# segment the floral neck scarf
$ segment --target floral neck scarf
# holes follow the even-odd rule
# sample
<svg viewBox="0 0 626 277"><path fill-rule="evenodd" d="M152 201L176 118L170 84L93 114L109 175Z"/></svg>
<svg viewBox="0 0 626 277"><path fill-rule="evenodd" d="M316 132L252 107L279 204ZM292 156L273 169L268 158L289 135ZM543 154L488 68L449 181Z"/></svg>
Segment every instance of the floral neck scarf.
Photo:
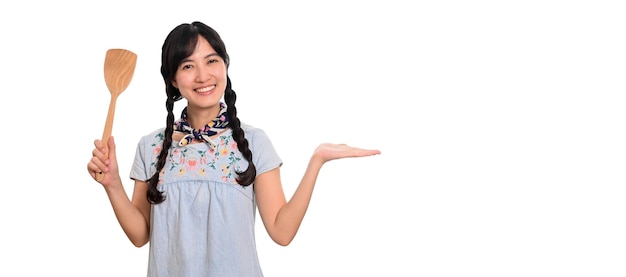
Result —
<svg viewBox="0 0 626 277"><path fill-rule="evenodd" d="M173 130L182 132L186 134L179 142L179 146L184 146L190 143L194 140L202 141L207 143L214 149L218 146L209 138L212 136L222 131L228 127L229 120L226 113L227 107L224 102L220 102L220 110L216 118L210 122L201 129L195 129L191 128L187 120L187 106L183 110L180 119L175 122Z"/></svg>

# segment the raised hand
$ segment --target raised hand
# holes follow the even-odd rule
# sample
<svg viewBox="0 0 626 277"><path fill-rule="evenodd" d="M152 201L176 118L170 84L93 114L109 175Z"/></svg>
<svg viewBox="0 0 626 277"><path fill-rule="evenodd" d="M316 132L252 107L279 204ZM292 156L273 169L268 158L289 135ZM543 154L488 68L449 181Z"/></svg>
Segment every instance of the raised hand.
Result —
<svg viewBox="0 0 626 277"><path fill-rule="evenodd" d="M366 149L354 147L344 144L322 143L316 148L314 152L314 156L320 159L322 162L326 162L332 160L344 158L364 157L367 156L377 155L381 153L381 151L376 149Z"/></svg>
<svg viewBox="0 0 626 277"><path fill-rule="evenodd" d="M107 186L111 184L120 179L118 166L116 158L116 154L115 143L113 137L110 137L108 143L108 159L107 156L106 149L103 144L102 140L95 140L94 143L95 148L92 152L92 157L87 166L88 172L97 182L96 175L97 172L101 172L105 173L103 178L100 182L103 186ZM120 183L119 181L114 183Z"/></svg>

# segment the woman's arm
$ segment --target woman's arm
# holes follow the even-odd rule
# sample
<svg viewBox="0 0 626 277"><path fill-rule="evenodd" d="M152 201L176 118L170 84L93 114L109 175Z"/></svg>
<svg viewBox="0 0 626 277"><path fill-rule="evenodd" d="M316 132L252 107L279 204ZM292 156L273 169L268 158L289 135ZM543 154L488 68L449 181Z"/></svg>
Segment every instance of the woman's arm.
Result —
<svg viewBox="0 0 626 277"><path fill-rule="evenodd" d="M307 167L299 185L291 198L287 203L282 186L279 167L257 176L254 183L256 197L260 215L266 229L271 238L278 244L285 246L289 244L295 236L303 219L309 204L318 175L324 163L337 159L353 157L362 157L380 154L380 150L373 150L357 148L341 144L331 144L325 143L317 147L310 159Z"/></svg>
<svg viewBox="0 0 626 277"><path fill-rule="evenodd" d="M146 197L147 193L148 183L136 180L133 193L132 201L130 201L122 186L117 186L105 187L106 191L115 214L118 221L123 230L129 239L136 247L140 247L144 245L149 241L150 215L150 205Z"/></svg>
<svg viewBox="0 0 626 277"><path fill-rule="evenodd" d="M148 185L146 182L136 180L133 193L132 202L129 198L123 186L119 173L116 157L115 148L115 144L112 137L109 140L109 157L105 158L105 151L100 140L94 142L95 147L92 158L88 164L88 171L95 180L96 172L105 172L104 177L100 182L106 192L113 209L116 217L126 235L135 246L140 247L144 245L149 241L150 205L146 196Z"/></svg>

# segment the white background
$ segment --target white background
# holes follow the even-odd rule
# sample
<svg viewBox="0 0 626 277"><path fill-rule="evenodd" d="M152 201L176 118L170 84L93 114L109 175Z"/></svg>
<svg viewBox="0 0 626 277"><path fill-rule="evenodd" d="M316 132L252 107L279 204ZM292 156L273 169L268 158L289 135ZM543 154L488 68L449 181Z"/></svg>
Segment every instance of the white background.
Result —
<svg viewBox="0 0 626 277"><path fill-rule="evenodd" d="M124 47L139 55L134 79L118 100L113 133L116 137L121 175L128 175L137 141L143 135L165 124L165 94L160 72L160 48L167 33L179 23L200 20L215 28L223 37L232 60L229 73L238 96L237 108L242 121L266 129L285 163L282 170L285 192L291 197L314 147L326 141L382 150L382 156L333 161L323 168L308 213L296 238L287 248L273 244L258 221L257 236L260 259L266 276L626 276L626 175L626 93L626 10L620 1L308 1L140 1L60 1L5 2L0 4L3 120L0 214L0 276L145 276L148 248L135 248L125 237L114 216L104 190L87 175L86 166L95 140L101 136L110 97L102 73L105 50Z"/></svg>

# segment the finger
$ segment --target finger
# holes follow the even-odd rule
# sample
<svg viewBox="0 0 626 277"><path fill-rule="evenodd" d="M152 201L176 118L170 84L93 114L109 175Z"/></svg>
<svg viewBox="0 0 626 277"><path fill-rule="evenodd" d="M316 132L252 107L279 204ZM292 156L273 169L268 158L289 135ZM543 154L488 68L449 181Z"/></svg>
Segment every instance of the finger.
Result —
<svg viewBox="0 0 626 277"><path fill-rule="evenodd" d="M381 151L379 150L362 150L362 154L368 156L381 154Z"/></svg>
<svg viewBox="0 0 626 277"><path fill-rule="evenodd" d="M96 172L106 172L108 171L107 160L103 152L102 152L97 148L92 151L92 157L88 165L90 169Z"/></svg>
<svg viewBox="0 0 626 277"><path fill-rule="evenodd" d="M88 164L88 169L87 167L88 173L89 173L91 177L95 179L96 177L96 171L94 171Z"/></svg>
<svg viewBox="0 0 626 277"><path fill-rule="evenodd" d="M368 156L377 155L381 153L379 150L373 149L367 149L357 148L353 148L352 151L350 151L352 157L363 157Z"/></svg>
<svg viewBox="0 0 626 277"><path fill-rule="evenodd" d="M109 154L108 152L109 159L115 160L116 158L116 148L113 135L111 136L108 141Z"/></svg>
<svg viewBox="0 0 626 277"><path fill-rule="evenodd" d="M380 154L380 150L376 149L372 149L356 148L360 154L369 155Z"/></svg>
<svg viewBox="0 0 626 277"><path fill-rule="evenodd" d="M88 169L91 174L91 172L98 173L103 172L107 172L109 171L108 166L107 166L100 160L96 158L92 158L92 159L88 164Z"/></svg>
<svg viewBox="0 0 626 277"><path fill-rule="evenodd" d="M104 151L105 149L104 145L102 141L98 139L94 140L94 145L95 147L103 152L106 152Z"/></svg>
<svg viewBox="0 0 626 277"><path fill-rule="evenodd" d="M96 148L92 151L92 160L95 164L100 166L105 165L106 159L105 153L100 149Z"/></svg>

